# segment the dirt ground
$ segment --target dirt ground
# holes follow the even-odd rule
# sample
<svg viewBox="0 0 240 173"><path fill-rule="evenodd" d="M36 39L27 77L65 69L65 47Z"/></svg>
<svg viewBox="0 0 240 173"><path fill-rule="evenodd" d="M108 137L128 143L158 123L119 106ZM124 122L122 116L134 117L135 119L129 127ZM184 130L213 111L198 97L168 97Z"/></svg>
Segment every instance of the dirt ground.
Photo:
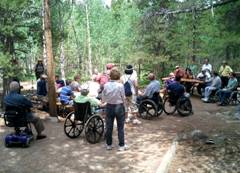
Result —
<svg viewBox="0 0 240 173"><path fill-rule="evenodd" d="M18 173L43 172L52 172L73 173L78 172L89 173L93 172L100 173L155 173L165 154L171 145L173 140L177 138L178 142L175 156L170 165L169 172L174 173L182 172L186 173L217 172L236 173L240 172L239 154L240 152L240 121L234 118L233 113L235 106L219 107L215 104L210 104L202 103L198 97L191 98L193 104L194 114L187 117L181 117L177 115L168 116L163 113L160 117L152 120L143 120L141 125L126 124L126 141L130 148L126 151L122 152L117 152L117 136L116 127L114 130L114 149L110 151L105 151L105 144L103 140L97 144L89 144L85 139L83 134L77 139L70 139L63 133L63 122L57 122L55 118L48 117L45 113L39 112L40 117L42 118L46 127L45 133L48 135L47 139L39 140L34 140L29 148L5 148L4 143L0 146L1 155L0 156L0 172ZM200 140L192 140L191 133L195 130L200 130L206 135L213 140L215 144L209 145ZM5 135L12 131L12 129L4 126L4 122L0 118L0 136L3 141Z"/></svg>

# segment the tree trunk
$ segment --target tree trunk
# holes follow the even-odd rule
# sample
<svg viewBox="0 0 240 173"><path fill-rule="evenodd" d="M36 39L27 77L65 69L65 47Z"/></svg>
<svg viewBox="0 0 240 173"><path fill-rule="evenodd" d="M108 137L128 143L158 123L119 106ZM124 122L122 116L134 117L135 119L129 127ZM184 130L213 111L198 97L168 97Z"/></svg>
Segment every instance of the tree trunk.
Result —
<svg viewBox="0 0 240 173"><path fill-rule="evenodd" d="M51 24L51 20L49 4L49 0L44 0L44 27L45 25L44 32L46 40L47 59L48 64L47 62L48 81L48 90L49 108L49 112L51 116L57 116L56 104L56 100L55 83L55 67L53 59L52 41Z"/></svg>
<svg viewBox="0 0 240 173"><path fill-rule="evenodd" d="M87 1L85 7L86 11L86 15L87 31L87 38L88 54L88 65L89 75L92 76L92 58L91 45L91 41L90 30L90 26L89 22L90 24L89 17L88 6Z"/></svg>
<svg viewBox="0 0 240 173"><path fill-rule="evenodd" d="M65 64L65 59L64 44L64 28L63 17L64 17L61 12L61 10L59 7L59 15L60 31L61 38L60 47L60 65L61 77L64 81L65 83L65 68L64 70Z"/></svg>

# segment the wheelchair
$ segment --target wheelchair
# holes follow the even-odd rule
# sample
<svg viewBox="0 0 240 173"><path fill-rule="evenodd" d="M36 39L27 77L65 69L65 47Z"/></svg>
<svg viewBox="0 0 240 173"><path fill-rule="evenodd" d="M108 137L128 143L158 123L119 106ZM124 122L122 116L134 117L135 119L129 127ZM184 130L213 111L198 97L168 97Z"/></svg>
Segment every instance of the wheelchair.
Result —
<svg viewBox="0 0 240 173"><path fill-rule="evenodd" d="M163 110L167 115L174 114L176 110L181 116L187 116L193 113L192 109L192 105L190 99L188 97L184 96L179 97L173 93L169 92L168 91L167 95L164 100L163 106Z"/></svg>
<svg viewBox="0 0 240 173"><path fill-rule="evenodd" d="M234 105L236 105L240 103L240 91L236 90L234 90L231 94L228 100L229 104Z"/></svg>
<svg viewBox="0 0 240 173"><path fill-rule="evenodd" d="M30 123L27 120L26 116L26 112L19 108L11 106L7 106L4 115L4 121L6 126L15 128L15 132L10 134L6 135L5 140L5 146L8 147L16 146L29 147L30 145L30 143L33 139L33 135Z"/></svg>
<svg viewBox="0 0 240 173"><path fill-rule="evenodd" d="M96 113L97 112L92 113L91 106L89 102L83 103L78 103L74 102L74 111L68 114L64 123L64 131L66 135L70 138L77 138L84 130L86 139L89 143L94 144L100 141L101 137L103 136L104 130L104 122L100 115Z"/></svg>
<svg viewBox="0 0 240 173"><path fill-rule="evenodd" d="M142 119L148 119L148 120L154 117L156 117L160 116L163 111L163 102L161 97L159 93L160 92L155 92L152 98L143 98L138 105L139 115Z"/></svg>
<svg viewBox="0 0 240 173"><path fill-rule="evenodd" d="M58 116L63 117L61 118L66 118L66 117L69 113L73 111L73 109L72 105L64 104L64 102L62 101L58 102L57 103L57 112Z"/></svg>

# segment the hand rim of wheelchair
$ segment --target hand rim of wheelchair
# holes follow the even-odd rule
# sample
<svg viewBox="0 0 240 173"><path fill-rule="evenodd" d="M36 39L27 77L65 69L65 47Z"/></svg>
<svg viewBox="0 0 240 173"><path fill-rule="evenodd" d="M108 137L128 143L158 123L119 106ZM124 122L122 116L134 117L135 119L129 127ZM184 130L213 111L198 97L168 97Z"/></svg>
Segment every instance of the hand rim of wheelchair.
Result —
<svg viewBox="0 0 240 173"><path fill-rule="evenodd" d="M176 109L176 105L172 105L169 101L169 97L166 97L164 100L163 107L163 111L168 115L174 114L177 108ZM172 106L170 107L174 109L172 111L168 111L166 108L167 104L170 106Z"/></svg>
<svg viewBox="0 0 240 173"><path fill-rule="evenodd" d="M144 119L151 119L153 117L157 117L159 115L157 110L157 106L155 102L149 99L146 99L142 101L141 102L139 105L139 116ZM154 113L153 114L149 113L150 110L154 110ZM145 115L143 114L144 112L145 114Z"/></svg>
<svg viewBox="0 0 240 173"><path fill-rule="evenodd" d="M104 130L104 124L103 119L100 117L101 116L96 114L92 116L87 120L85 128L85 135L86 139L89 143L94 144L100 141L101 137L103 136Z"/></svg>
<svg viewBox="0 0 240 173"><path fill-rule="evenodd" d="M183 97L185 98L179 98L176 105L177 111L181 116L187 116L191 114L192 112L192 106L191 102L189 98ZM181 102L184 102L184 105L181 104ZM186 106L183 108L182 110L182 106ZM186 100L181 100L184 99ZM186 105L187 104L189 105Z"/></svg>
<svg viewBox="0 0 240 173"><path fill-rule="evenodd" d="M75 138L79 136L82 132L84 128L84 122L76 120L75 113L74 111L68 114L64 123L64 131L66 135L70 138ZM70 129L70 130L67 129L71 128ZM66 124L69 123L71 124ZM73 130L73 134L72 132Z"/></svg>

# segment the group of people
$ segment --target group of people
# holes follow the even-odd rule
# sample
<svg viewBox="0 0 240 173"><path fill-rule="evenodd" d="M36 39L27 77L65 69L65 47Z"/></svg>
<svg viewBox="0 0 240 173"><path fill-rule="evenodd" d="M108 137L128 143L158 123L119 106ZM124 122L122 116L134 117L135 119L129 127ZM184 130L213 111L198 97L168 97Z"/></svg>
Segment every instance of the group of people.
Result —
<svg viewBox="0 0 240 173"><path fill-rule="evenodd" d="M219 105L222 106L227 104L226 101L230 96L233 91L237 89L238 85L238 81L237 80L236 75L226 61L223 61L221 66L218 72L214 70L208 59L206 58L203 65L202 64L201 72L196 75L192 73L192 69L190 68L183 69L178 66L176 66L174 73L170 73L169 77L170 78L165 81L165 85L166 87L175 80L175 77L178 77L188 79L197 79L203 82L197 84L197 89L198 93L202 96L202 101L207 102L209 102L209 98L212 94L216 94L219 98ZM187 82L180 82L185 86L186 92L190 93L193 88L194 84L195 83Z"/></svg>

